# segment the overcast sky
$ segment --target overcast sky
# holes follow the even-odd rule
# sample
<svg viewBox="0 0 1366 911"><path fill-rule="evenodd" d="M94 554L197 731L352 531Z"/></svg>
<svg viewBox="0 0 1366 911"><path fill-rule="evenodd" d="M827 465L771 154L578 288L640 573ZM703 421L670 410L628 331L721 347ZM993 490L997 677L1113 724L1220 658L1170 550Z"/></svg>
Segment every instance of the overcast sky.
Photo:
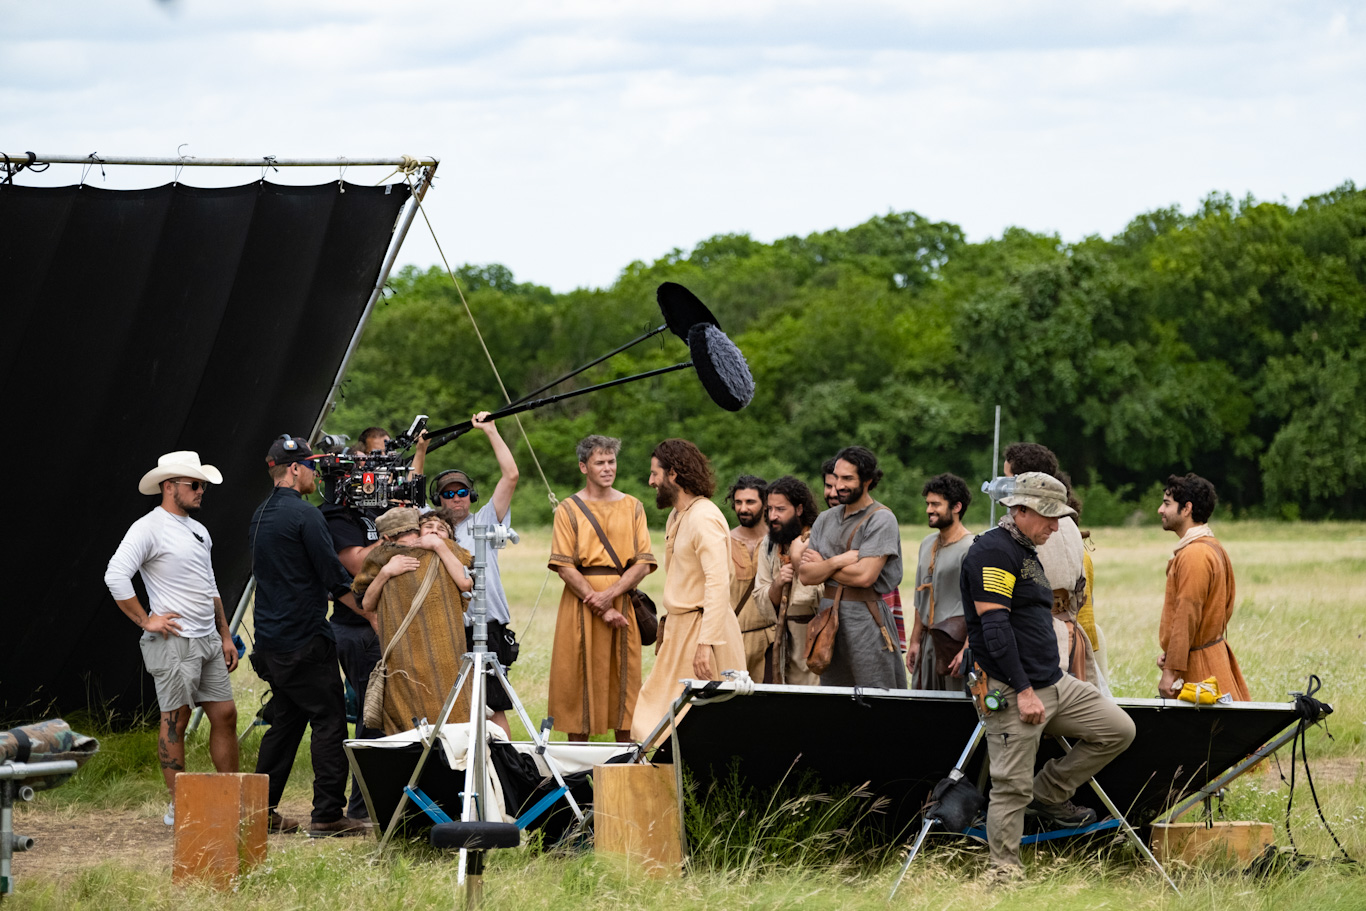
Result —
<svg viewBox="0 0 1366 911"><path fill-rule="evenodd" d="M958 223L977 241L1015 225L1072 239L1117 233L1137 213L1175 203L1190 211L1210 190L1294 203L1350 180L1366 184L1366 5L1322 2L881 2L564 0L496 3L212 0L0 0L0 151L166 156L235 157L437 156L443 161L427 209L452 263L503 263L521 279L563 290L610 284L631 260L650 260L718 233L746 232L761 240L851 225L894 209ZM110 167L86 180L111 188L169 182L171 168ZM425 267L438 261L435 247L419 222L400 259ZM196 170L181 178L201 185L245 182L246 174ZM80 167L55 167L20 183L76 183ZM280 182L316 183L336 172L298 171L270 176ZM374 184L385 173L352 168L346 178Z"/></svg>

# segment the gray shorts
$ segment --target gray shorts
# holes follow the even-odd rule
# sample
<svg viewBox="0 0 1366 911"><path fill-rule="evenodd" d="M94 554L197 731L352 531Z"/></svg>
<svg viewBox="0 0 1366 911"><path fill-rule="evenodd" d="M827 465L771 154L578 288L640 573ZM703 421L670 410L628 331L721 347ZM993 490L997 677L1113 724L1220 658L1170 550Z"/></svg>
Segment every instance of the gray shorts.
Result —
<svg viewBox="0 0 1366 911"><path fill-rule="evenodd" d="M233 696L219 633L215 632L205 637L189 638L173 635L164 638L158 633L144 633L139 641L145 666L154 679L160 711L173 711L181 707L208 702L233 701Z"/></svg>

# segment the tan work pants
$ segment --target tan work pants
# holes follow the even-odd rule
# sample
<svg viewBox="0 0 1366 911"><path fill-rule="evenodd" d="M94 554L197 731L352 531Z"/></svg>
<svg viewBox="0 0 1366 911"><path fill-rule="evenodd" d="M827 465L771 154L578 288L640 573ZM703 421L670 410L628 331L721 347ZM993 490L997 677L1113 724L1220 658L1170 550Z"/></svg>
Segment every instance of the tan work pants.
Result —
<svg viewBox="0 0 1366 911"><path fill-rule="evenodd" d="M1047 804L1060 804L1128 747L1136 735L1133 720L1111 699L1102 695L1094 686L1065 674L1055 685L1035 690L1046 710L1043 724L1027 724L1020 719L1017 692L1004 682L989 677L991 688L1000 688L1009 701L1006 709L990 713L984 723L990 763L991 788L987 822L990 862L994 866L1020 865L1020 847L1026 806L1034 799ZM1036 775L1034 771L1038 744L1045 733L1069 738L1074 747L1069 754L1049 761Z"/></svg>

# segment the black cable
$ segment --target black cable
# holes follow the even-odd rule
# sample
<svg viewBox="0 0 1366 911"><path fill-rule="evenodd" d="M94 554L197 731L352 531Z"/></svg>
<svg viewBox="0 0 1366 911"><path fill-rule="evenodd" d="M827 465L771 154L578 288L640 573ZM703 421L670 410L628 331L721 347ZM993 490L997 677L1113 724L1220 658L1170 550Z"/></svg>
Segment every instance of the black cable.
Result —
<svg viewBox="0 0 1366 911"><path fill-rule="evenodd" d="M1310 675L1306 692L1295 694L1295 708L1299 718L1297 730L1292 742L1291 772L1285 822L1287 831L1287 837L1293 853L1298 854L1291 830L1290 817L1293 804L1296 772L1295 765L1297 752L1304 767L1305 775L1318 816L1324 827L1347 862L1352 864L1357 863L1347 852L1325 818L1312 777L1307 754L1307 729L1323 720L1326 734L1333 739L1327 729L1326 718L1333 711L1332 707L1314 698L1314 694L1321 688L1321 679L1316 675Z"/></svg>

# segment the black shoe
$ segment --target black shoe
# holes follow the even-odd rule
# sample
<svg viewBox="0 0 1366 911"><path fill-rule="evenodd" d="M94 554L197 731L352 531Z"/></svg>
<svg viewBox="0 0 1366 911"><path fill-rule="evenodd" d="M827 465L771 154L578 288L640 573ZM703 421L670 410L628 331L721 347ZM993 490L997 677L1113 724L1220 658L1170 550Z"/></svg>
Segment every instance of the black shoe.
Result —
<svg viewBox="0 0 1366 911"><path fill-rule="evenodd" d="M354 836L366 834L371 831L372 827L369 823L359 821L343 816L336 820L323 823L313 822L310 826L308 832L310 837Z"/></svg>
<svg viewBox="0 0 1366 911"><path fill-rule="evenodd" d="M1034 799L1026 808L1026 815L1036 817L1046 824L1056 828L1082 828L1096 822L1098 818L1096 811L1090 808L1075 805L1070 800L1057 804L1046 804Z"/></svg>

